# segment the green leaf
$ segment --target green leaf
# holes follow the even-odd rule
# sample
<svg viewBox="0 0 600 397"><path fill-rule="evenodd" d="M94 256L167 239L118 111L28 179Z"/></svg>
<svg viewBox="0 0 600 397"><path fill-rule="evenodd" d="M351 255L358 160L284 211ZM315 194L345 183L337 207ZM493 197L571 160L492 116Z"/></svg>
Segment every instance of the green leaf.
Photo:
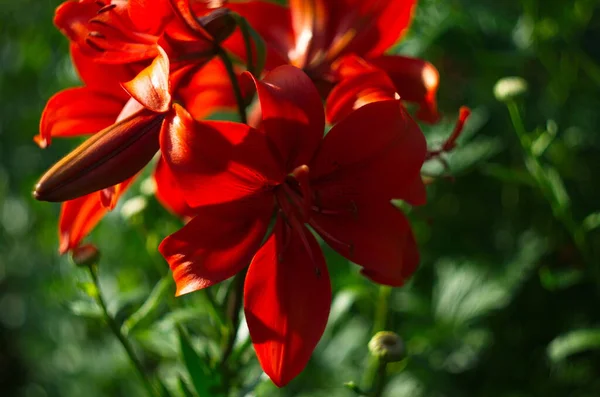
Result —
<svg viewBox="0 0 600 397"><path fill-rule="evenodd" d="M596 328L597 329L583 329L572 331L557 337L548 345L547 352L550 359L555 363L557 363L572 355L590 350L600 350L600 329Z"/></svg>
<svg viewBox="0 0 600 397"><path fill-rule="evenodd" d="M532 144L531 149L532 154L537 157L542 156L554 140L557 134L558 128L556 124L553 120L548 120L546 131L544 131L536 138Z"/></svg>
<svg viewBox="0 0 600 397"><path fill-rule="evenodd" d="M526 172L517 170L497 164L491 163L483 166L482 171L484 175L490 176L504 182L534 186L535 183L532 177Z"/></svg>
<svg viewBox="0 0 600 397"><path fill-rule="evenodd" d="M76 301L68 303L68 308L71 312L77 316L81 317L92 318L103 318L103 313L99 306L93 302L81 300Z"/></svg>
<svg viewBox="0 0 600 397"><path fill-rule="evenodd" d="M172 284L172 277L168 275L159 280L146 300L139 309L132 314L124 323L122 327L122 332L127 335L130 332L143 321L148 320L154 315L168 293L170 293L170 287Z"/></svg>
<svg viewBox="0 0 600 397"><path fill-rule="evenodd" d="M563 289L570 287L577 284L583 280L583 273L581 270L573 269L558 271L554 271L546 267L544 267L539 270L540 281L545 288L551 291Z"/></svg>
<svg viewBox="0 0 600 397"><path fill-rule="evenodd" d="M216 394L214 389L218 385L219 375L212 370L207 361L206 358L202 358L194 349L190 341L181 328L178 329L179 335L181 352L183 357L183 360L193 385L196 391L199 396L216 396L221 394Z"/></svg>
<svg viewBox="0 0 600 397"><path fill-rule="evenodd" d="M182 393L185 397L195 397L194 393L190 390L187 384L184 380L184 379L180 377L179 380L179 387Z"/></svg>
<svg viewBox="0 0 600 397"><path fill-rule="evenodd" d="M172 397L172 395L170 392L161 380L157 378L157 380L159 387L159 392L161 397Z"/></svg>
<svg viewBox="0 0 600 397"><path fill-rule="evenodd" d="M546 174L550 189L551 189L553 197L557 206L561 209L567 209L570 205L570 199L568 194L566 190L562 179L559 173L552 167L548 167L546 170Z"/></svg>
<svg viewBox="0 0 600 397"><path fill-rule="evenodd" d="M600 227L600 212L596 212L589 215L584 219L583 223L583 227L585 231L590 231Z"/></svg>
<svg viewBox="0 0 600 397"><path fill-rule="evenodd" d="M90 282L77 282L77 287L83 292L90 297L94 299L98 296L98 291L94 283Z"/></svg>

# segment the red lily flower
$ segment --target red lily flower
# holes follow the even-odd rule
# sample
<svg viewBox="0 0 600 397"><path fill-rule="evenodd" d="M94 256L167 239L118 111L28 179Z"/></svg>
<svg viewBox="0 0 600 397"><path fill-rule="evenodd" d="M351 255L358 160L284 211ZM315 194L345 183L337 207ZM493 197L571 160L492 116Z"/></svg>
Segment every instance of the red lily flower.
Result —
<svg viewBox="0 0 600 397"><path fill-rule="evenodd" d="M114 0L109 4L89 0L67 1L56 10L55 23L72 41L71 48L72 58L85 86L62 91L50 99L43 113L40 125L40 134L34 138L42 148L50 144L51 138L93 134L103 129L55 167L49 175L53 178L43 178L35 194L41 199L64 202L59 223L60 252L63 253L77 246L108 210L114 208L118 199L131 183L137 171L147 163L158 149L158 134L164 113L170 109L172 91L188 106L195 117L203 117L220 107L229 108L235 103L229 81L220 60L209 61L212 56L209 50L198 56L188 57L172 68L161 44L165 45L175 58L189 54L175 51L176 46L192 51L212 49L213 43L210 33L218 35L221 41L231 30L223 13L211 14L187 25L174 17L189 12L183 2L173 7L166 1L148 1L134 0L129 2ZM154 176L157 185L156 196L164 206L180 216L190 216L192 212L181 198L177 185L160 161ZM170 80L177 82L179 90L169 89L169 72L173 73ZM94 169L96 176L84 171ZM193 41L193 45L181 45ZM190 81L195 85L188 89ZM140 102L147 110L141 110ZM139 101L130 100L131 95Z"/></svg>
<svg viewBox="0 0 600 397"><path fill-rule="evenodd" d="M265 40L268 48L267 65L268 70L283 64L289 64L302 68L313 80L325 96L340 79L338 69L343 66L345 56L352 54L359 56L388 73L402 99L417 103L420 107L417 116L424 121L433 123L439 119L435 97L439 80L438 71L429 63L420 59L398 56L388 56L383 53L399 40L409 25L417 0L290 0L287 7L260 0L239 3L232 3L227 6L243 15ZM240 56L244 54L242 42L239 35L233 35L227 45Z"/></svg>
<svg viewBox="0 0 600 397"><path fill-rule="evenodd" d="M371 102L348 114L323 137L325 121L319 94L308 76L293 66L281 66L270 72L262 82L245 73L244 78L252 78L257 91L262 115L261 129L230 122L196 122L180 106L168 116L160 137L163 156L196 216L180 230L164 240L158 248L170 265L180 295L213 285L232 276L250 264L244 287L244 310L254 346L263 369L279 387L286 384L303 370L323 332L328 318L331 290L325 259L315 238L306 225L310 225L334 250L362 267L363 274L378 283L401 286L417 267L419 256L408 220L389 200L402 199L414 205L424 204L425 196L420 170L426 155L426 142L419 128L396 99ZM273 213L276 217L275 227L261 247Z"/></svg>

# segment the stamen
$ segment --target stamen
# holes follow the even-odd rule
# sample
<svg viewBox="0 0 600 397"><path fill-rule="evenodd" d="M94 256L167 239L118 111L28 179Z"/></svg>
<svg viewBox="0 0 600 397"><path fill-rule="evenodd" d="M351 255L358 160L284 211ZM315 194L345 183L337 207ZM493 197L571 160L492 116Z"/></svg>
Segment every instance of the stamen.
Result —
<svg viewBox="0 0 600 397"><path fill-rule="evenodd" d="M117 4L116 4L112 3L114 4L110 4L103 6L99 11L98 9L97 14L101 14L109 11L112 10L117 7Z"/></svg>
<svg viewBox="0 0 600 397"><path fill-rule="evenodd" d="M102 48L95 43L89 38L86 38L85 40L86 44L87 44L94 49L99 52L105 52L106 50Z"/></svg>
<svg viewBox="0 0 600 397"><path fill-rule="evenodd" d="M90 36L96 38L104 39L107 37L101 33L97 31L92 31L87 34Z"/></svg>
<svg viewBox="0 0 600 397"><path fill-rule="evenodd" d="M333 242L334 243L342 246L349 250L351 257L354 249L354 245L351 243L346 243L336 238L329 233L322 227L313 219L309 220L309 225L314 228L317 232L319 234L325 238Z"/></svg>

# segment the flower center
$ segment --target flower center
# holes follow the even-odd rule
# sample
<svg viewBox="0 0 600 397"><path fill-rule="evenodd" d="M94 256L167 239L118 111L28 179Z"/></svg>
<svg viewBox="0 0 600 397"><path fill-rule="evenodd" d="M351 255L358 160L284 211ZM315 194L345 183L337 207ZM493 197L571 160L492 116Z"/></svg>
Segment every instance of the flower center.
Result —
<svg viewBox="0 0 600 397"><path fill-rule="evenodd" d="M279 206L290 223L297 221L301 223L305 223L309 221L312 202L312 194L309 183L309 169L307 165L303 165L298 167L291 173L287 176L285 181L276 188L275 195Z"/></svg>

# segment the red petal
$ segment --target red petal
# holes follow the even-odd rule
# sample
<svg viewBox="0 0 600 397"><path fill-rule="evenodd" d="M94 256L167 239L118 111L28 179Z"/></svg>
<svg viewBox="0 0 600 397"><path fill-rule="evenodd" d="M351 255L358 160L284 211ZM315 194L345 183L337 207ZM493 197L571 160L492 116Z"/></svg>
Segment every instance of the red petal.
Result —
<svg viewBox="0 0 600 397"><path fill-rule="evenodd" d="M132 80L122 84L124 89L141 104L148 109L158 113L163 113L169 110L171 102L171 97L169 83L169 60L165 52L158 46L158 55L148 67L142 71Z"/></svg>
<svg viewBox="0 0 600 397"><path fill-rule="evenodd" d="M292 18L292 22L295 38L295 46L291 48L288 54L293 65L302 68L308 66L313 59L318 58L320 51L322 56L323 50L327 48L327 43L328 23L327 16L332 10L327 9L332 5L328 5L323 0L290 0L289 5Z"/></svg>
<svg viewBox="0 0 600 397"><path fill-rule="evenodd" d="M320 0L327 9L329 17L328 26L330 32L330 41L328 58L332 60L337 56L347 52L355 53L361 56L376 56L380 55L398 41L409 25L416 5L416 0L341 0L335 2Z"/></svg>
<svg viewBox="0 0 600 397"><path fill-rule="evenodd" d="M59 252L63 254L79 245L82 239L93 229L106 213L108 210L107 206L102 205L100 193L93 193L88 195L63 203L59 222ZM116 199L118 199L132 182L132 178L120 184L116 189L118 193Z"/></svg>
<svg viewBox="0 0 600 397"><path fill-rule="evenodd" d="M130 19L139 31L151 34L159 35L163 30L167 23L175 16L169 2L162 0L129 0L128 9Z"/></svg>
<svg viewBox="0 0 600 397"><path fill-rule="evenodd" d="M324 112L320 97L314 85L308 76L300 69L288 65L278 67L269 73L261 82L248 73L243 75L252 78L256 86L262 113L262 128L270 140L275 145L280 163L288 173L297 167L308 163L313 156L322 139L324 131Z"/></svg>
<svg viewBox="0 0 600 397"><path fill-rule="evenodd" d="M94 133L114 123L124 105L125 101L108 93L94 90L87 87L66 89L56 94L47 102L40 121L40 133L34 140L42 147L49 146L52 137L67 137Z"/></svg>
<svg viewBox="0 0 600 397"><path fill-rule="evenodd" d="M284 171L278 166L269 150L265 136L258 131L244 124L229 122L197 122L180 106L174 105L175 112L169 112L160 135L160 144L163 156L178 181L179 185L186 193L186 201L193 207L212 204L218 204L250 197L260 193L284 180Z"/></svg>
<svg viewBox="0 0 600 397"><path fill-rule="evenodd" d="M258 248L266 233L274 203L265 196L241 203L231 203L226 205L201 207L194 218L180 230L166 238L159 246L159 250L169 263L177 286L177 296L198 290L212 285L231 277L246 267Z"/></svg>
<svg viewBox="0 0 600 397"><path fill-rule="evenodd" d="M202 119L215 112L220 111L226 111L235 109L236 101L232 88L231 82L224 66L220 59L216 58L209 62L191 76L189 83L179 88L178 93L182 99L185 107L195 119Z"/></svg>
<svg viewBox="0 0 600 397"><path fill-rule="evenodd" d="M373 201L355 203L353 210L337 214L325 214L313 213L310 224L332 248L348 259L364 267L362 273L374 281L383 284L394 286L400 286L417 268L419 261L418 250L408 222L403 214L390 203Z"/></svg>
<svg viewBox="0 0 600 397"><path fill-rule="evenodd" d="M439 74L436 68L432 65L424 60L413 58L397 56L381 56L367 61L386 71L393 81L402 100L418 103L421 106L416 116L422 120L430 123L434 123L438 121L440 117L437 110L436 95L439 83Z"/></svg>
<svg viewBox="0 0 600 397"><path fill-rule="evenodd" d="M147 164L158 150L158 136L163 116L144 110L110 126L94 135L56 164L41 178L36 187L34 194L38 200L49 201L61 201L70 200L117 184L135 175L143 166Z"/></svg>
<svg viewBox="0 0 600 397"><path fill-rule="evenodd" d="M378 101L399 99L395 86L385 72L369 64L362 59L356 56L346 56L339 61L335 67L337 73L340 77L340 81L333 89L327 97L326 112L328 122L332 124L336 123L356 109L369 103Z"/></svg>
<svg viewBox="0 0 600 397"><path fill-rule="evenodd" d="M83 0L79 1L66 1L57 7L54 18L54 23L60 31L72 41L79 43L83 41L89 32L88 23L97 13L101 7L95 0Z"/></svg>
<svg viewBox="0 0 600 397"><path fill-rule="evenodd" d="M304 226L301 232L288 228L280 218L277 222L274 232L253 259L246 278L244 290L244 309L250 333L259 361L263 369L276 385L280 387L284 386L303 370L324 331L330 310L331 294L330 280L323 255L319 246L313 235Z"/></svg>
<svg viewBox="0 0 600 397"><path fill-rule="evenodd" d="M412 184L419 175L427 150L425 139L417 124L410 117L399 102L391 100L371 103L356 110L331 129L324 139L320 149L311 167L311 184L320 196L344 205L368 197L374 197L386 201L395 198L408 198L413 188Z"/></svg>
<svg viewBox="0 0 600 397"><path fill-rule="evenodd" d="M158 161L153 177L156 185L156 190L155 195L157 199L165 208L183 218L191 217L196 213L188 205L184 197L184 192L179 186L174 176L162 157Z"/></svg>
<svg viewBox="0 0 600 397"><path fill-rule="evenodd" d="M289 8L276 4L263 1L247 1L249 2L235 3L231 2L226 6L230 9L238 13L248 20L249 24L257 31L266 43L267 50L266 69L271 70L278 66L289 63L288 53L294 46L294 36L292 27L291 16ZM224 42L224 46L243 59L246 59L246 50L242 36L238 29L229 39Z"/></svg>
<svg viewBox="0 0 600 397"><path fill-rule="evenodd" d="M103 92L109 93L114 96L121 98L125 101L129 99L129 95L122 89L121 82L132 80L141 69L141 65L135 64L131 64L109 65L96 62L93 57L84 54L78 46L72 43L70 47L71 57L75 67L83 83L87 86Z"/></svg>

